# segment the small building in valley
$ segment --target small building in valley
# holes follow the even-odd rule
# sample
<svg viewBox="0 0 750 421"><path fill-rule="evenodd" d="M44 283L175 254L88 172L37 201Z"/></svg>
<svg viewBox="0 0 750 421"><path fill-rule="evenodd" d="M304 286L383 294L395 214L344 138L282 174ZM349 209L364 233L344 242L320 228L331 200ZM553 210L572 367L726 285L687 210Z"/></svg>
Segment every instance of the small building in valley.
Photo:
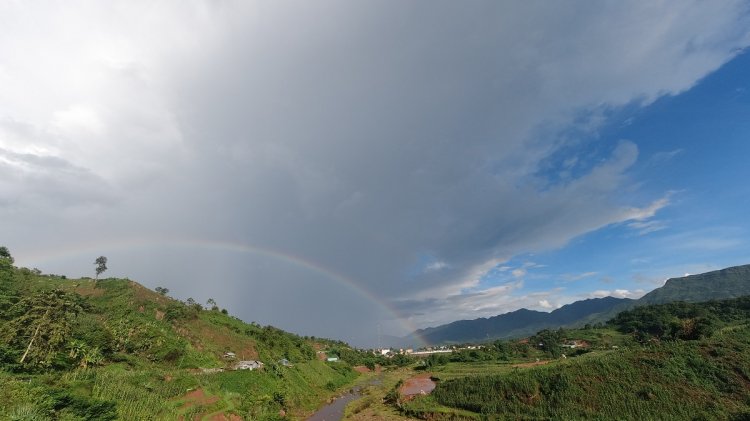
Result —
<svg viewBox="0 0 750 421"><path fill-rule="evenodd" d="M236 370L251 370L260 369L262 368L264 364L259 361L251 360L249 361L239 361L235 367Z"/></svg>

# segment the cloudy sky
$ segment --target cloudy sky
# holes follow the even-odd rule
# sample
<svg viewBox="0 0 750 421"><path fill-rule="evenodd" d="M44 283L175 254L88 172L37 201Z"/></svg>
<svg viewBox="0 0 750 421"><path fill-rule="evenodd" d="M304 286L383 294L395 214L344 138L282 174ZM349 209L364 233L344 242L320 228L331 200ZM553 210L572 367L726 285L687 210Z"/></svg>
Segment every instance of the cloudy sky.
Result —
<svg viewBox="0 0 750 421"><path fill-rule="evenodd" d="M587 297L638 297L672 277L750 263L750 137L750 5L747 1L447 2L374 1L259 2L239 1L0 1L0 244L8 246L18 265L70 276L92 276L96 256L108 256L109 276L128 277L152 288L165 286L176 299L214 300L238 317L305 335L327 336L371 347L379 331L393 336L459 319L491 316L524 307L544 311Z"/></svg>

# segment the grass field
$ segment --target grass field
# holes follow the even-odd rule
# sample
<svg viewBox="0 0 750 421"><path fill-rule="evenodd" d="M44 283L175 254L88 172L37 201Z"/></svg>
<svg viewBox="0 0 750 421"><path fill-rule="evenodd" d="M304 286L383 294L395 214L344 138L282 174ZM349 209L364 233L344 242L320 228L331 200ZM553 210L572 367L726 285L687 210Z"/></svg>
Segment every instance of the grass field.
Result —
<svg viewBox="0 0 750 421"><path fill-rule="evenodd" d="M589 354L533 368L497 370L495 374L459 377L458 374L475 373L479 367L446 367L446 374L458 376L439 383L432 396L418 398L404 405L405 414L424 418L460 410L489 419L555 419L566 420L589 419L674 420L697 419L738 420L750 417L750 340L750 331L745 327L706 341L660 343L646 347Z"/></svg>
<svg viewBox="0 0 750 421"><path fill-rule="evenodd" d="M433 377L442 381L469 376L476 376L496 374L506 373L513 370L512 364L503 362L480 362L476 363L450 363L444 366L437 367L431 370Z"/></svg>

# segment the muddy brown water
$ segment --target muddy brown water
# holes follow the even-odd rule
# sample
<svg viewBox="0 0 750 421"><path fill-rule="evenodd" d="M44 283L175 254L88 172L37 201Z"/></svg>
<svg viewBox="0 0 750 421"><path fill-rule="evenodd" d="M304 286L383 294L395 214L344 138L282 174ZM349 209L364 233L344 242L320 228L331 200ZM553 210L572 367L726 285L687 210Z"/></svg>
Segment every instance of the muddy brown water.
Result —
<svg viewBox="0 0 750 421"><path fill-rule="evenodd" d="M430 378L431 374L429 373L425 373L405 380L404 384L399 390L402 395L418 395L423 393L428 394L435 389L436 383Z"/></svg>

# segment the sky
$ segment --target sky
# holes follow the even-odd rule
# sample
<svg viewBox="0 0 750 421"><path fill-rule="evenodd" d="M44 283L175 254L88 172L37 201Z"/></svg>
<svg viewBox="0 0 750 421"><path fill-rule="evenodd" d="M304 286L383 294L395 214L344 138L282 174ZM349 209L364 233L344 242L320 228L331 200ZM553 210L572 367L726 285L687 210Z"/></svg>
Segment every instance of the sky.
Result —
<svg viewBox="0 0 750 421"><path fill-rule="evenodd" d="M339 339L363 347L374 347L379 335L403 336L412 330L526 308L545 312L581 299L609 296L638 298L671 278L750 263L750 165L750 54L750 5L747 1L517 2L315 1L34 1L0 0L0 245L8 246L18 265L71 277L94 276L94 260L102 254L109 259L105 276L126 277L151 288L166 287L173 298L203 302L211 298L238 318L303 334Z"/></svg>

